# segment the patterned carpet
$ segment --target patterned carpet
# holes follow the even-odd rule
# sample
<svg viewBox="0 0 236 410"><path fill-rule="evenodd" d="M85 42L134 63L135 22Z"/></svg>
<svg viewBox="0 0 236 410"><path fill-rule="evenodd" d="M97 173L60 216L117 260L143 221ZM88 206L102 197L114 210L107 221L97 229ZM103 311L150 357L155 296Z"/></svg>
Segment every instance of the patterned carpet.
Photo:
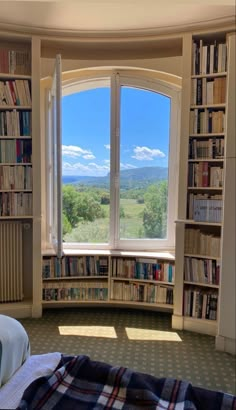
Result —
<svg viewBox="0 0 236 410"><path fill-rule="evenodd" d="M175 331L171 329L171 315L166 313L125 309L77 308L68 309L52 309L44 310L43 317L39 319L22 319L21 322L29 334L31 345L31 354L38 354L56 351L68 354L86 354L92 359L107 362L114 365L120 365L160 377L171 377L185 379L195 385L226 392L236 394L236 357L220 352L215 352L215 337L184 331Z"/></svg>

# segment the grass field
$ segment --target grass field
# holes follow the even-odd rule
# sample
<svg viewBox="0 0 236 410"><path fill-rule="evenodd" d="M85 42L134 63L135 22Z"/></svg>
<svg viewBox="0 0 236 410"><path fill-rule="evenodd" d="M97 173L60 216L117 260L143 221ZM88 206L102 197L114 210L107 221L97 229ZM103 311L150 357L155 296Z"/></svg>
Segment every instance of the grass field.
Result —
<svg viewBox="0 0 236 410"><path fill-rule="evenodd" d="M105 218L99 218L92 222L85 222L79 223L77 227L73 229L73 230L70 234L66 234L64 238L63 238L65 242L82 242L97 243L108 242L109 238L109 205L103 205L102 207L105 212ZM144 208L144 204L139 204L133 199L121 199L120 204L124 211L124 217L120 218L120 238L127 239L140 238L144 238L144 234L142 220L142 216Z"/></svg>

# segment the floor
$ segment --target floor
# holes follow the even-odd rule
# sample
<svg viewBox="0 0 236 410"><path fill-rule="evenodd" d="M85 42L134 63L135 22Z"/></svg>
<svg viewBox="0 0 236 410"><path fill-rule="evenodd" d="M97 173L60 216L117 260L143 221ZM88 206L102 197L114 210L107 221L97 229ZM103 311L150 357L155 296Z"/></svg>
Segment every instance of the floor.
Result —
<svg viewBox="0 0 236 410"><path fill-rule="evenodd" d="M195 385L226 392L236 394L236 357L225 353L215 351L215 337L184 331L176 331L171 328L171 315L166 313L126 309L84 308L68 308L64 309L52 309L44 310L42 319L22 319L21 322L29 334L31 345L31 354L38 354L56 351L68 354L86 354L92 359L132 368L138 371L151 374L157 377L169 377L185 379Z"/></svg>

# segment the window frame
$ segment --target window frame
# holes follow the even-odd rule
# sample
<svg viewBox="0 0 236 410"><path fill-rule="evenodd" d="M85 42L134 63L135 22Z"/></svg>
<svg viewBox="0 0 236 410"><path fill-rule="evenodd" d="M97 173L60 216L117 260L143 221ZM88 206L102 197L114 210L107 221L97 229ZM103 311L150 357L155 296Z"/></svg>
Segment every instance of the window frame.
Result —
<svg viewBox="0 0 236 410"><path fill-rule="evenodd" d="M177 213L178 193L177 185L179 141L180 135L181 91L179 86L161 79L137 75L136 69L129 71L128 74L124 71L111 69L109 74L106 69L106 75L96 73L94 77L90 77L73 80L66 80L62 85L62 97L73 93L100 87L111 86L111 109L110 142L111 146L110 155L110 229L109 233L110 239L108 243L63 243L63 250L95 249L140 250L173 250L175 247L175 221ZM169 146L168 173L168 206L167 229L167 239L120 239L119 218L119 199L120 145L120 90L122 86L133 87L155 92L161 94L170 98L170 123ZM46 242L51 248L49 237ZM47 192L50 192L50 186L48 186ZM50 185L50 178L46 183ZM48 209L48 199L46 209Z"/></svg>

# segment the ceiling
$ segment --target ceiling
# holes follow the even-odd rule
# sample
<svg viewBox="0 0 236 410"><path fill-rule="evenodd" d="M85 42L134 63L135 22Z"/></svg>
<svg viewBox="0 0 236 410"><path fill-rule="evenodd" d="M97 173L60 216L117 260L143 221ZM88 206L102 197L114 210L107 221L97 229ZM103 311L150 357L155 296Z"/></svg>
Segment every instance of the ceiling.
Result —
<svg viewBox="0 0 236 410"><path fill-rule="evenodd" d="M0 1L0 28L17 31L32 32L49 35L70 35L95 36L123 36L168 33L229 23L233 23L235 19L235 0L229 0L161 0L101 0L33 1Z"/></svg>

